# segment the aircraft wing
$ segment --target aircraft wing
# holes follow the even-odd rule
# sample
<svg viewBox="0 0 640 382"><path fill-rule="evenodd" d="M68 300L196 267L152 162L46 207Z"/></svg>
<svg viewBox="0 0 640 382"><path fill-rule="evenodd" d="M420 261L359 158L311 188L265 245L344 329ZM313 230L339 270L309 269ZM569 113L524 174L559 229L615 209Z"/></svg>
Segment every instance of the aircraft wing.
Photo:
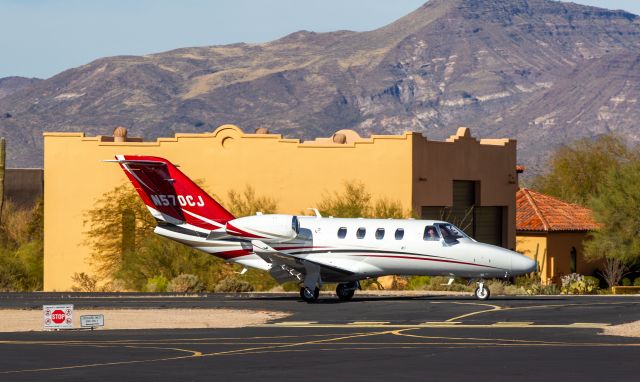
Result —
<svg viewBox="0 0 640 382"><path fill-rule="evenodd" d="M320 273L323 280L327 281L343 279L356 273L351 270L325 264L316 260L308 260L304 258L298 257L275 250L267 244L259 240L252 240L253 248L254 253L272 265L270 273L278 282L295 281L301 281L308 270L304 263L314 265L320 268Z"/></svg>

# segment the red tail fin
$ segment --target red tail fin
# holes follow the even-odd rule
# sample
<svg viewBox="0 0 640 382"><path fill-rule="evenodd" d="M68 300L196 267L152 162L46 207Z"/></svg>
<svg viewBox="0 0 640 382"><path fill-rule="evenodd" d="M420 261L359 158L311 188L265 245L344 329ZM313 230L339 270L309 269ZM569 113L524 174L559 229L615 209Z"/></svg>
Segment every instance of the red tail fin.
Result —
<svg viewBox="0 0 640 382"><path fill-rule="evenodd" d="M233 215L226 210L168 160L158 157L145 156L117 155L116 159L150 211L157 219L175 224L188 224L206 230L213 230L221 228L228 221L234 219Z"/></svg>

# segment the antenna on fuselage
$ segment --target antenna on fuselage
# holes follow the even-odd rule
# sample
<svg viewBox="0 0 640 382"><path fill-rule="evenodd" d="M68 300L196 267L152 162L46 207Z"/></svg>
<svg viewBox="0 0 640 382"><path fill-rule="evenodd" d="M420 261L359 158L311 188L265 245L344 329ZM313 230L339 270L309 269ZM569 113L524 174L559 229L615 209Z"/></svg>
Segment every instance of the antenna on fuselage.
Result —
<svg viewBox="0 0 640 382"><path fill-rule="evenodd" d="M318 218L322 218L322 216L318 209L316 208L308 208L306 209L314 211L316 217Z"/></svg>

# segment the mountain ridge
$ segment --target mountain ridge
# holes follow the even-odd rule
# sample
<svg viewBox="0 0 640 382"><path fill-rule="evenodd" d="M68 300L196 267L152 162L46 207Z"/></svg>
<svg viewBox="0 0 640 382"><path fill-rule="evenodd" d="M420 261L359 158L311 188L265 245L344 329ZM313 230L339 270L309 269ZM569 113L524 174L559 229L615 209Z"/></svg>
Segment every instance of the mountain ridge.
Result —
<svg viewBox="0 0 640 382"><path fill-rule="evenodd" d="M451 134L457 126L466 125L479 137L507 137L519 139L519 161L535 171L542 171L546 154L553 147L578 137L591 137L612 131L629 136L631 142L640 142L638 100L640 93L638 62L640 43L640 19L631 13L545 0L433 0L387 26L365 32L341 31L322 33L299 31L264 44L239 44L184 48L142 56L119 56L102 58L25 87L0 98L0 114L10 113L13 118L0 118L0 134L7 136L9 165L30 166L42 164L42 131L83 131L89 134L109 134L116 125L128 126L131 134L151 139L180 132L207 132L222 124L233 123L248 131L261 127L293 137L305 139L331 135L336 129L351 128L363 135L400 133L405 130L420 131L429 138L441 139Z"/></svg>

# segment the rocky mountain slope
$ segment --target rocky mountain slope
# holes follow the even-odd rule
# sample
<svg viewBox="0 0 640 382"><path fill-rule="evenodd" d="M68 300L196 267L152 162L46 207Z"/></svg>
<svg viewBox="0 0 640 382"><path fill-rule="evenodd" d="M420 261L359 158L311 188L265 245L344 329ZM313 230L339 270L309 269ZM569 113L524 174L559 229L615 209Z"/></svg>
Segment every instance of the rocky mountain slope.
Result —
<svg viewBox="0 0 640 382"><path fill-rule="evenodd" d="M539 171L550 148L580 137L590 137L613 131L627 135L632 142L640 142L640 17L627 13L546 0L433 0L393 23L374 31L318 33L301 31L269 43L257 45L241 44L180 49L146 56L125 56L104 58L64 72L0 98L0 135L8 137L9 166L41 166L42 131L84 131L90 134L109 134L117 124L129 127L132 135L141 135L148 139L183 132L210 131L222 123L235 123L247 131L260 127L301 139L330 135L339 128L355 128L361 135L418 131L433 139L443 139L462 125L471 127L473 134L482 137L513 137L519 140L519 161L534 171ZM3 113L10 113L13 118L2 118Z"/></svg>
<svg viewBox="0 0 640 382"><path fill-rule="evenodd" d="M28 87L37 82L42 80L35 78L28 78L22 77L15 76L9 77L0 78L0 99L14 92Z"/></svg>

